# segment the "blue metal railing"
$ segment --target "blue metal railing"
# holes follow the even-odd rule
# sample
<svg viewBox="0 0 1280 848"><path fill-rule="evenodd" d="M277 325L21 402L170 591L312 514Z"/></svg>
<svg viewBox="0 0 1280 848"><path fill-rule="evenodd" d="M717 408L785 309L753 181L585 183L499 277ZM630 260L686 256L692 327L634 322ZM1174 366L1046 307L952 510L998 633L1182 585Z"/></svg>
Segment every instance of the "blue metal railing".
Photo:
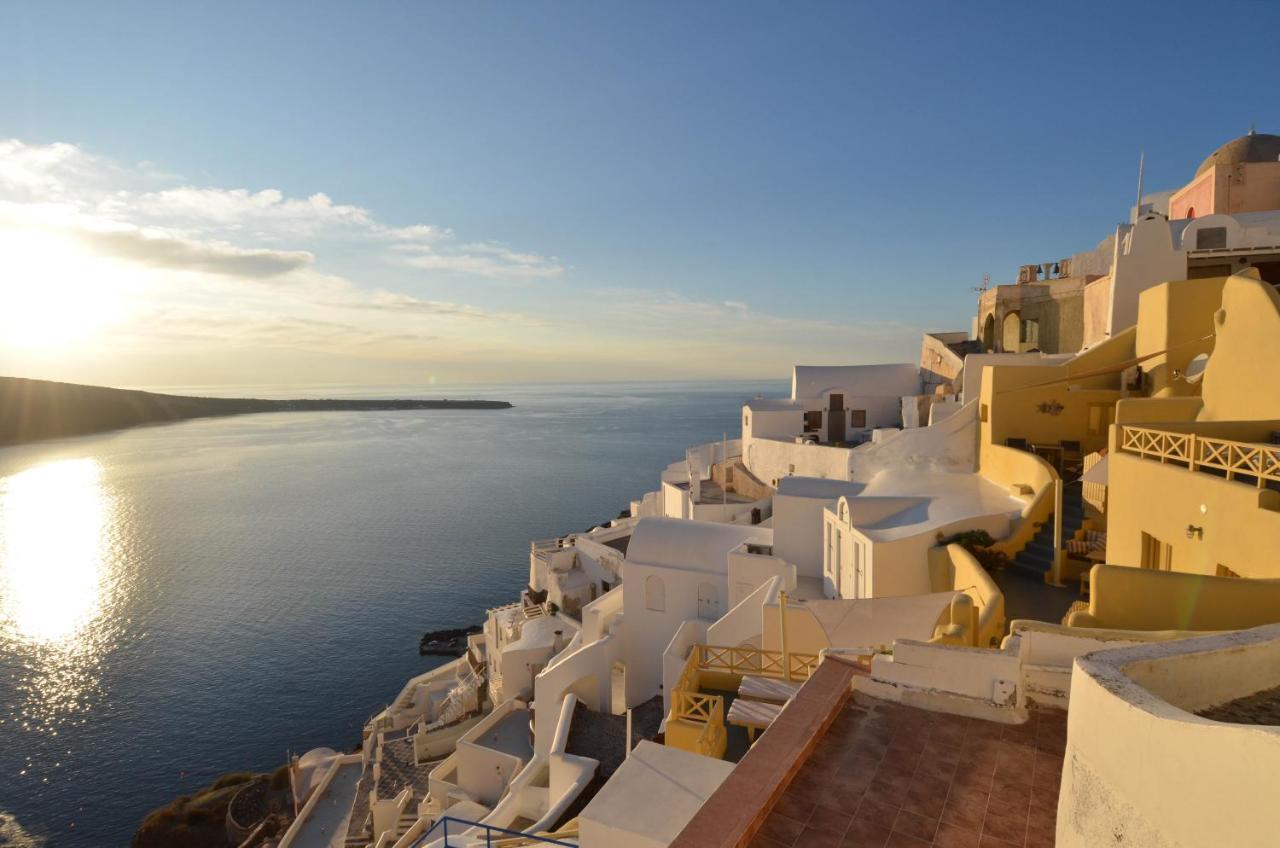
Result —
<svg viewBox="0 0 1280 848"><path fill-rule="evenodd" d="M418 840L413 843L412 848L421 848L426 845L434 833L436 839L444 838L444 848L457 848L449 843L449 823L456 825L455 836L474 828L481 828L484 832L485 846L491 846L495 833L500 837L521 837L537 844L560 846L564 848L580 848L577 844L522 832L466 820L446 816L437 820ZM435 832L442 827L442 833Z"/></svg>

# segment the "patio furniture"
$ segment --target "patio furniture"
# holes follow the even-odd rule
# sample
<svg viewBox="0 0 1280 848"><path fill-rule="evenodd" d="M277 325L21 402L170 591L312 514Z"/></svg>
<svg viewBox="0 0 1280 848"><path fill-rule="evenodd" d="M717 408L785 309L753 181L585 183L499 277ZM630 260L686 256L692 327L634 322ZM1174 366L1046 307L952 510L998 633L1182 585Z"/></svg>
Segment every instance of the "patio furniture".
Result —
<svg viewBox="0 0 1280 848"><path fill-rule="evenodd" d="M749 675L742 678L737 694L741 698L761 702L777 704L783 704L798 692L802 682L780 680Z"/></svg>
<svg viewBox="0 0 1280 848"><path fill-rule="evenodd" d="M749 740L754 741L757 731L767 729L782 712L784 705L774 704L742 698L736 698L731 704L726 717L727 722L734 725L744 727L747 731Z"/></svg>
<svg viewBox="0 0 1280 848"><path fill-rule="evenodd" d="M1028 441L1024 438L1006 438L1006 446L1012 448L1020 450L1028 450Z"/></svg>

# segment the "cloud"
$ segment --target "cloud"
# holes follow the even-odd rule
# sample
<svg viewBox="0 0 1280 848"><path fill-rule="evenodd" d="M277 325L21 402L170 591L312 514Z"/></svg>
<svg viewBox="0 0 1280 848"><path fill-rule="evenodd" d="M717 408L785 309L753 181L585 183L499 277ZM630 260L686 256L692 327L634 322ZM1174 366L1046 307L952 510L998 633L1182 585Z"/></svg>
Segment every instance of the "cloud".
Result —
<svg viewBox="0 0 1280 848"><path fill-rule="evenodd" d="M524 280L559 276L565 269L558 259L533 252L519 251L495 241L459 242L452 228L431 223L388 224L362 206L338 202L323 192L292 198L277 188L250 189L191 185L146 163L130 168L90 154L74 144L34 145L13 139L0 140L0 201L71 205L88 228L104 231L162 230L174 239L207 246L203 254L176 244L151 245L136 254L120 245L116 255L148 263L159 255L177 262L205 263L206 270L224 268L238 276L274 276L278 269L314 261L334 242L365 253L372 268L376 259L391 260L391 265L451 274ZM264 253L244 241L296 248Z"/></svg>
<svg viewBox="0 0 1280 848"><path fill-rule="evenodd" d="M279 276L310 265L315 259L310 252L239 248L226 242L204 242L136 229L115 229L111 230L80 230L79 239L100 254L117 257L150 266L178 270L200 271L233 277L253 279L265 279Z"/></svg>

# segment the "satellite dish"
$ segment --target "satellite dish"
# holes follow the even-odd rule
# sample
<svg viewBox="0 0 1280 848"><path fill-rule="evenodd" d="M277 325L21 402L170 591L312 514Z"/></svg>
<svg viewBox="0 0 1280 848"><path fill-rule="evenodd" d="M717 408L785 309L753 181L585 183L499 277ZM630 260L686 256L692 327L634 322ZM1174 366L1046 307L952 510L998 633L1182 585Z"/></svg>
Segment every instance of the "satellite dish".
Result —
<svg viewBox="0 0 1280 848"><path fill-rule="evenodd" d="M1209 355L1205 353L1201 353L1194 357L1188 364L1184 373L1184 378L1188 384L1196 384L1202 379L1209 360Z"/></svg>

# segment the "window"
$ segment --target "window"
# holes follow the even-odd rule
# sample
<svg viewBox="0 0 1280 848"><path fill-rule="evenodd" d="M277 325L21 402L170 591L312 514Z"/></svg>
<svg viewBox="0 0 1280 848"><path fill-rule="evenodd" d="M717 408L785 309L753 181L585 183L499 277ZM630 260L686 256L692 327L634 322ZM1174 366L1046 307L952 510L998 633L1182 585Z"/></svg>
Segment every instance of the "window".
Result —
<svg viewBox="0 0 1280 848"><path fill-rule="evenodd" d="M645 580L645 597L646 609L650 611L665 612L665 586L663 580L656 575L650 575Z"/></svg>
<svg viewBox="0 0 1280 848"><path fill-rule="evenodd" d="M866 428L866 409L852 409L850 412L850 419L851 427L856 428Z"/></svg>
<svg viewBox="0 0 1280 848"><path fill-rule="evenodd" d="M1035 346L1039 344L1038 331L1038 319L1026 319L1022 321L1021 330L1021 342L1030 345Z"/></svg>
<svg viewBox="0 0 1280 848"><path fill-rule="evenodd" d="M804 413L804 432L816 432L820 430L822 425L822 410L808 411Z"/></svg>
<svg viewBox="0 0 1280 848"><path fill-rule="evenodd" d="M1210 227L1201 229L1196 232L1196 249L1200 250L1209 249L1223 249L1227 247L1226 238L1226 227Z"/></svg>
<svg viewBox="0 0 1280 848"><path fill-rule="evenodd" d="M718 591L715 586L709 583L703 583L698 586L697 595L697 610L698 618L708 621L714 621L720 617L720 608Z"/></svg>
<svg viewBox="0 0 1280 848"><path fill-rule="evenodd" d="M743 420L743 427L745 428L749 427L750 423L750 419L749 414L744 413Z"/></svg>
<svg viewBox="0 0 1280 848"><path fill-rule="evenodd" d="M1145 532L1142 535L1141 567L1145 569L1171 571L1172 555L1172 546Z"/></svg>

